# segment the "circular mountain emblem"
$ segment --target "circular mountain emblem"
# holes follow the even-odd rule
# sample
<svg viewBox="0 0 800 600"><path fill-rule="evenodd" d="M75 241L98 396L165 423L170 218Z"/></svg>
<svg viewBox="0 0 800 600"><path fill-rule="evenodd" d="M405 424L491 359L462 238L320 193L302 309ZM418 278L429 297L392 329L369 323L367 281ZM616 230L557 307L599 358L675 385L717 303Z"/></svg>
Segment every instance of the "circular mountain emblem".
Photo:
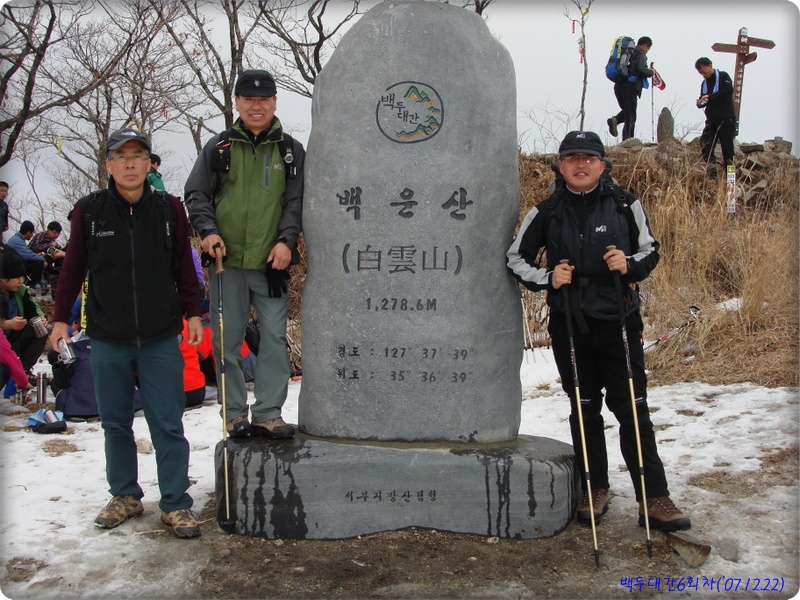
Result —
<svg viewBox="0 0 800 600"><path fill-rule="evenodd" d="M390 140L400 143L412 143L424 141L434 136L443 124L443 103L437 92L429 85L417 82L400 82L389 87L381 96L376 109L376 118L379 129Z"/></svg>

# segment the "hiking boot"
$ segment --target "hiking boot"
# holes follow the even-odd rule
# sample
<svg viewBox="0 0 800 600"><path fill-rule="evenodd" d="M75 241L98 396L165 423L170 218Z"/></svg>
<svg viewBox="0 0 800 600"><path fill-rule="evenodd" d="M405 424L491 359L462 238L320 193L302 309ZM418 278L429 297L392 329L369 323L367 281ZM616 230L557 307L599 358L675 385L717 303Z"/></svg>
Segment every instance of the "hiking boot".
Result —
<svg viewBox="0 0 800 600"><path fill-rule="evenodd" d="M667 532L690 529L691 525L690 519L679 510L668 496L662 496L658 497L648 498L647 502L648 508L648 518L650 527ZM642 502L639 502L639 526L644 527L645 521Z"/></svg>
<svg viewBox="0 0 800 600"><path fill-rule="evenodd" d="M593 502L592 501L595 524L598 524L608 509L611 497L610 490L606 488L592 490ZM584 489L582 498L577 510L577 521L584 525L591 525L590 505L587 491Z"/></svg>
<svg viewBox="0 0 800 600"><path fill-rule="evenodd" d="M191 510L187 509L181 509L166 513L162 511L161 520L164 524L171 526L173 533L180 538L194 538L200 536L200 529L197 521Z"/></svg>
<svg viewBox="0 0 800 600"><path fill-rule="evenodd" d="M252 428L250 423L246 417L236 417L236 418L229 420L226 425L228 434L230 437L235 438L246 437L252 432Z"/></svg>
<svg viewBox="0 0 800 600"><path fill-rule="evenodd" d="M294 437L295 431L293 426L288 424L280 416L260 423L252 423L254 435L259 435L274 439L286 439Z"/></svg>
<svg viewBox="0 0 800 600"><path fill-rule="evenodd" d="M124 496L114 496L104 508L100 512L95 520L95 525L100 528L108 529L117 527L130 518L140 516L143 512L143 506L140 500L130 495Z"/></svg>
<svg viewBox="0 0 800 600"><path fill-rule="evenodd" d="M610 134L611 135L616 138L618 135L618 122L616 117L612 117L607 120L608 129Z"/></svg>

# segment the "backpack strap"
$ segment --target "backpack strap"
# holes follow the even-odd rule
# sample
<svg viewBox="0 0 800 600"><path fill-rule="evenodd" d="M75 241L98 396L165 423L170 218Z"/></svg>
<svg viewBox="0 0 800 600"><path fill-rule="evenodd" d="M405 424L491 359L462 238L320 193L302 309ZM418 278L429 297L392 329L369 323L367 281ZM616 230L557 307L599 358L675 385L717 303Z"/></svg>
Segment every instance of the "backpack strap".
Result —
<svg viewBox="0 0 800 600"><path fill-rule="evenodd" d="M221 189L222 185L220 174L229 172L231 164L231 137L233 130L229 129L222 132L212 151L210 166L215 178L212 197L212 202L216 209L216 199ZM285 165L284 173L287 181L296 177L297 173L297 167L294 161L293 149L295 144L294 138L281 130L282 137L277 141L280 154Z"/></svg>
<svg viewBox="0 0 800 600"><path fill-rule="evenodd" d="M163 227L166 248L170 249L174 249L174 232L176 224L171 201L172 196L164 191L157 190L153 190L153 195L155 199L161 207L164 220Z"/></svg>
<svg viewBox="0 0 800 600"><path fill-rule="evenodd" d="M81 202L81 208L85 224L84 231L84 242L87 249L93 249L96 245L97 223L103 221L98 218L100 207L100 198L101 190L94 191Z"/></svg>
<svg viewBox="0 0 800 600"><path fill-rule="evenodd" d="M636 251L638 241L637 237L638 229L631 205L633 196L618 185L610 176L604 178L604 185L614 198L617 206L617 211L625 216L628 225L632 251Z"/></svg>
<svg viewBox="0 0 800 600"><path fill-rule="evenodd" d="M295 142L293 138L288 133L283 133L282 139L278 140L279 151L285 164L285 176L287 181L296 177L297 173L297 167L294 161L294 157L292 152Z"/></svg>

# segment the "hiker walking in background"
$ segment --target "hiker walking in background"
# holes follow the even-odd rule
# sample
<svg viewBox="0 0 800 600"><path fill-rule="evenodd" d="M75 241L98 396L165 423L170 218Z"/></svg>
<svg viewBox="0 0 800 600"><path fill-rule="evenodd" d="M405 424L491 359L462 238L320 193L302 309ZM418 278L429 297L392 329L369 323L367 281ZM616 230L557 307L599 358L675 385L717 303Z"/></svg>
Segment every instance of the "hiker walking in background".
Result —
<svg viewBox="0 0 800 600"><path fill-rule="evenodd" d="M646 79L653 76L653 70L647 66L647 53L651 48L653 43L650 37L642 36L638 41L627 59L627 69L623 72L617 73L614 81L614 93L621 110L617 115L610 117L607 121L609 132L615 138L619 135L618 126L623 123L622 136L622 141L634 137L634 133L637 114L638 100L641 96L643 88L646 84Z"/></svg>
<svg viewBox="0 0 800 600"><path fill-rule="evenodd" d="M289 266L302 225L303 169L305 152L301 144L285 134L276 115L276 84L270 73L262 70L244 70L235 83L235 105L239 116L232 129L214 137L206 143L190 174L185 187L185 197L192 225L201 235L203 252L214 258L225 258L224 272L210 278L210 303L215 359L221 365L221 350L225 358L225 419L228 436L243 437L252 434L275 438L293 438L295 427L284 422L281 413L288 391L290 368L286 342ZM242 367L241 347L253 305L261 328L261 342L257 362L254 392L256 401L250 408L252 419L248 420L247 392ZM224 300L223 322L225 347L221 349L219 340L220 292Z"/></svg>
<svg viewBox="0 0 800 600"><path fill-rule="evenodd" d="M605 176L604 147L597 133L575 131L568 133L560 145L559 171L565 180L546 201L539 203L524 218L519 233L507 253L508 265L516 279L533 291L546 291L549 310L548 330L558 371L571 404L570 427L578 462L581 466L583 494L576 517L583 523L598 522L607 510L611 496L608 477L608 462L602 411L605 389L605 402L620 424L620 446L639 504L639 524L644 526L644 509L636 446L641 445L649 522L652 527L668 531L690 528L690 520L670 500L664 468L660 459L648 407L639 297L632 285L646 278L659 262L658 246L639 200ZM588 468L582 457L583 443L578 419L570 341L566 316L568 309L573 316L575 356L580 387ZM619 273L625 309L624 326L631 343L629 353L632 367L637 413L633 415L629 383L626 379L628 352L622 338L618 297L613 272ZM586 470L591 474L592 499L587 496ZM546 248L547 263L539 263L541 248ZM637 442L634 419L638 420L640 435Z"/></svg>
<svg viewBox="0 0 800 600"><path fill-rule="evenodd" d="M182 314L189 320L189 344L198 345L203 336L198 288L189 247L189 227L184 208L178 199L152 188L145 182L150 164L150 143L147 137L134 129L113 131L106 146L106 166L109 176L108 188L94 192L78 201L72 211L70 241L57 288L51 344L56 349L60 341L69 342L67 325L74 302L88 275L88 291L85 298L86 328L92 347L90 362L97 406L105 438L106 474L112 499L94 521L99 528L113 528L143 513L143 491L138 481L138 455L133 431L134 391L138 379L144 412L155 451L160 492L161 521L170 526L176 537L189 538L200 536L200 528L191 510L193 499L188 493L189 445L181 422L185 404L183 385L183 359L177 344L183 325Z"/></svg>
<svg viewBox="0 0 800 600"><path fill-rule="evenodd" d="M706 118L705 126L701 135L701 152L706 165L708 175L717 176L715 149L716 143L720 143L724 166L732 165L734 157L734 139L737 133L736 118L733 97L733 85L732 80L728 73L714 68L711 60L706 57L700 57L695 64L695 68L703 78L699 97L696 101L696 107L704 109Z"/></svg>

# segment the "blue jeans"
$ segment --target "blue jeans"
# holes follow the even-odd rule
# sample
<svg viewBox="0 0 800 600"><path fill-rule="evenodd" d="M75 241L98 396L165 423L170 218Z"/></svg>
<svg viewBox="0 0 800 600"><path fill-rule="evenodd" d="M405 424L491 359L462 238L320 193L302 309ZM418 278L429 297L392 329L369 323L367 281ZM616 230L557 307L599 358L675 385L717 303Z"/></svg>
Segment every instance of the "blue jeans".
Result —
<svg viewBox="0 0 800 600"><path fill-rule="evenodd" d="M106 475L111 495L130 495L140 499L144 494L138 482L138 458L132 425L134 412L133 397L136 375L139 382L145 416L155 451L158 479L161 496L159 507L165 512L192 507L193 501L187 491L190 485L188 476L189 444L184 435L182 420L185 398L183 387L183 360L175 335L161 340L151 342L140 347L92 339L90 365L93 377L98 410L105 438Z"/></svg>

